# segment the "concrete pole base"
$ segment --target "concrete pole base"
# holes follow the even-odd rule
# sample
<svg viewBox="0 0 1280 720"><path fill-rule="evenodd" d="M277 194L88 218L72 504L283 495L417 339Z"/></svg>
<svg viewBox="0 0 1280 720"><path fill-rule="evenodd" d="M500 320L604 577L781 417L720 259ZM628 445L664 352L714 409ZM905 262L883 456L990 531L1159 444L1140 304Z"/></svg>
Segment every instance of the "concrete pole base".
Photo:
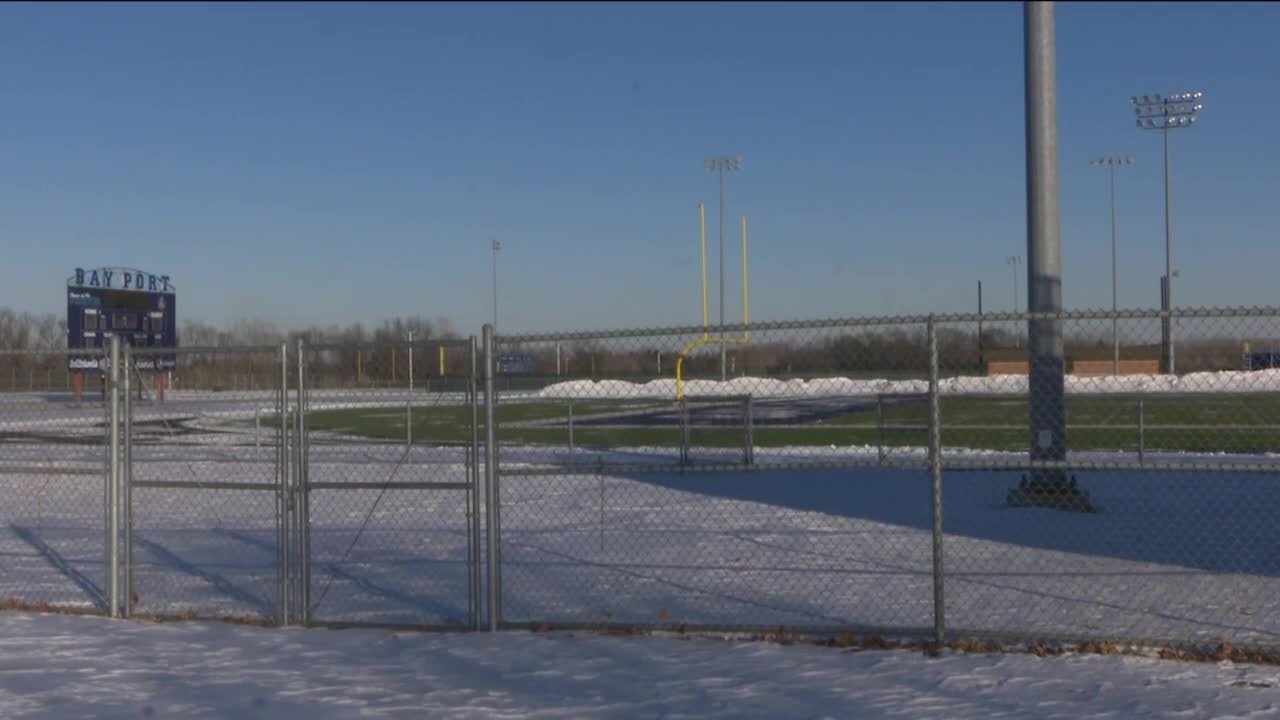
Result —
<svg viewBox="0 0 1280 720"><path fill-rule="evenodd" d="M1092 513L1101 512L1101 509L1091 502L1088 492L1078 488L1075 476L1068 477L1064 471L1049 470L1035 473L1029 478L1024 475L1018 487L1010 489L1007 496L1007 504L1011 507L1039 507L1066 511Z"/></svg>

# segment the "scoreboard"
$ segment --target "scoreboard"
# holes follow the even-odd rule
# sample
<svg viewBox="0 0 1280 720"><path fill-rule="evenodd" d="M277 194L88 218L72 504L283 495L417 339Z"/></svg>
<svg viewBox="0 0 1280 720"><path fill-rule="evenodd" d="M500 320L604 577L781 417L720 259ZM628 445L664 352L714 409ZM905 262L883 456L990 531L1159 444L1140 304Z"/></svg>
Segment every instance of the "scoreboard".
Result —
<svg viewBox="0 0 1280 720"><path fill-rule="evenodd" d="M535 369L535 360L532 355L518 354L501 354L498 359L498 372L501 374L532 374Z"/></svg>
<svg viewBox="0 0 1280 720"><path fill-rule="evenodd" d="M67 347L71 350L103 349L102 353L68 355L68 368L72 371L96 370L101 367L111 335L118 335L122 341L138 348L177 348L175 290L168 276L154 274L131 268L110 267L93 269L77 268L67 282ZM176 365L176 355L149 355L135 358L135 368L146 371L172 371Z"/></svg>

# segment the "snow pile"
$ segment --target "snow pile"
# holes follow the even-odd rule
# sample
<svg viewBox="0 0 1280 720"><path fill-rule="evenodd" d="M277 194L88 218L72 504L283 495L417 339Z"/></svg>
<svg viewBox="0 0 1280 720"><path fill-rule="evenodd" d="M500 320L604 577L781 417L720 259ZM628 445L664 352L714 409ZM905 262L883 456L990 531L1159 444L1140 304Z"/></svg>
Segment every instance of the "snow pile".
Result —
<svg viewBox="0 0 1280 720"><path fill-rule="evenodd" d="M738 377L724 382L698 379L686 381L683 386L686 397L713 396L717 397L751 395L757 398L805 398L861 396L883 394L922 394L928 392L928 382L923 380L857 379L841 377L781 380L772 378ZM1179 376L1165 375L1139 375L1094 377L1070 376L1065 377L1066 392L1074 394L1243 393L1280 391L1280 368L1253 372L1232 371L1193 373ZM535 396L545 399L601 399L616 398L673 399L676 395L675 379L656 379L643 384L617 380L577 380L558 383L542 389ZM1013 395L1026 394L1029 384L1028 377L1017 375L961 376L940 379L939 388L942 394Z"/></svg>

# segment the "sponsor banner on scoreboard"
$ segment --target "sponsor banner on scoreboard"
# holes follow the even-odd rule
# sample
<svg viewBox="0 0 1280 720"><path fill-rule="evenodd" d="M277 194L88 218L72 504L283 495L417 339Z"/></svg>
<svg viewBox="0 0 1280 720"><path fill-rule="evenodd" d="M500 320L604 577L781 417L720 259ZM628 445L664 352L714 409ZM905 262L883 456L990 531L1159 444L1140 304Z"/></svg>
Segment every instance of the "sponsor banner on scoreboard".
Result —
<svg viewBox="0 0 1280 720"><path fill-rule="evenodd" d="M139 356L133 358L134 368L139 371L156 372L167 372L176 370L176 356ZM106 356L96 357L80 355L73 355L68 358L68 368L73 371L109 371L111 362Z"/></svg>
<svg viewBox="0 0 1280 720"><path fill-rule="evenodd" d="M101 296L85 291L68 291L68 303L70 306L83 307L81 306L96 307L101 306Z"/></svg>

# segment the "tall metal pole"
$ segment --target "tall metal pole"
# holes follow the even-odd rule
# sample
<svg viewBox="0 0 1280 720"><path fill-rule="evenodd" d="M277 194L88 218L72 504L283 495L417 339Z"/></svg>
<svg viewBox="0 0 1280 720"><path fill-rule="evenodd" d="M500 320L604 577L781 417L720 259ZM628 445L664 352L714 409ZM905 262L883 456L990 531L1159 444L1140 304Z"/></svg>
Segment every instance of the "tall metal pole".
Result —
<svg viewBox="0 0 1280 720"><path fill-rule="evenodd" d="M1163 310L1169 313L1172 309L1172 286L1171 233L1171 208L1169 126L1166 122L1163 133L1164 143L1164 185L1165 195L1166 283ZM1172 375L1176 373L1174 331L1172 317L1167 317L1168 326L1166 347L1167 357L1167 372Z"/></svg>
<svg viewBox="0 0 1280 720"><path fill-rule="evenodd" d="M1028 312L1052 314L1028 320L1030 373L1029 382L1030 459L1034 462L1064 462L1066 458L1063 337L1061 322L1061 264L1056 69L1053 2L1024 2L1025 100L1026 107ZM1035 504L1061 506L1067 492L1065 473L1060 469L1035 468L1031 474L1030 498Z"/></svg>
<svg viewBox="0 0 1280 720"><path fill-rule="evenodd" d="M725 314L724 259L724 217L725 213L724 200L724 184L725 168L722 163L719 168L720 193L719 214L719 313L720 337L724 337ZM725 381L727 377L726 363L727 351L727 346L721 342L720 351L721 381Z"/></svg>
<svg viewBox="0 0 1280 720"><path fill-rule="evenodd" d="M1170 344L1170 330L1171 318L1166 315L1161 318L1161 340L1163 367L1163 371L1168 372L1168 355L1167 351ZM1168 277L1163 275L1160 277L1160 296L1161 308L1164 309L1168 307Z"/></svg>
<svg viewBox="0 0 1280 720"><path fill-rule="evenodd" d="M1011 267L1013 283L1013 303L1012 312L1016 313L1019 312L1018 293L1018 268L1022 263L1022 259L1020 255L1007 256L1007 264Z"/></svg>
<svg viewBox="0 0 1280 720"><path fill-rule="evenodd" d="M725 174L729 171L742 169L742 158L738 156L719 156L705 160L705 168L709 171L717 171L719 175L720 205L719 251L720 261L720 288L719 292L720 300L720 332L721 340L720 347L721 381L727 380L727 346L723 341L725 320L724 247L725 187ZM705 286L704 288L704 317L705 315Z"/></svg>
<svg viewBox="0 0 1280 720"><path fill-rule="evenodd" d="M1164 159L1166 260L1164 288L1162 295L1163 326L1164 331L1162 358L1165 364L1165 373L1176 374L1172 311L1172 279L1174 275L1171 249L1172 223L1170 175L1171 169L1169 131L1179 127L1188 127L1195 124L1199 111L1203 109L1203 91L1177 93L1167 96L1155 95L1133 96L1132 101L1137 118L1137 126L1142 129L1161 129L1163 133Z"/></svg>
<svg viewBox="0 0 1280 720"><path fill-rule="evenodd" d="M978 280L978 337L977 341L980 371L985 368L985 361L983 330L983 303L982 282Z"/></svg>
<svg viewBox="0 0 1280 720"><path fill-rule="evenodd" d="M1111 210L1111 240L1112 262L1112 291L1113 331L1113 375L1120 375L1120 352L1118 338L1118 294L1117 258L1116 203L1115 178L1115 163L1109 164L1110 178Z"/></svg>
<svg viewBox="0 0 1280 720"><path fill-rule="evenodd" d="M1118 375L1120 371L1120 349L1118 337L1118 256L1117 211L1117 198L1115 172L1117 165L1134 165L1134 158L1130 156L1109 156L1090 160L1089 165L1103 165L1108 166L1111 209L1111 243L1113 334L1113 374Z"/></svg>
<svg viewBox="0 0 1280 720"><path fill-rule="evenodd" d="M493 325L495 332L498 325L498 296L497 273L497 256L498 252L501 248L501 240L493 240L492 245L492 284L493 306Z"/></svg>
<svg viewBox="0 0 1280 720"><path fill-rule="evenodd" d="M1013 304L1013 312L1017 313L1019 311L1018 300L1018 270L1017 265L1018 265L1016 256L1012 258L1013 280L1014 278L1013 287L1013 293L1014 297Z"/></svg>

